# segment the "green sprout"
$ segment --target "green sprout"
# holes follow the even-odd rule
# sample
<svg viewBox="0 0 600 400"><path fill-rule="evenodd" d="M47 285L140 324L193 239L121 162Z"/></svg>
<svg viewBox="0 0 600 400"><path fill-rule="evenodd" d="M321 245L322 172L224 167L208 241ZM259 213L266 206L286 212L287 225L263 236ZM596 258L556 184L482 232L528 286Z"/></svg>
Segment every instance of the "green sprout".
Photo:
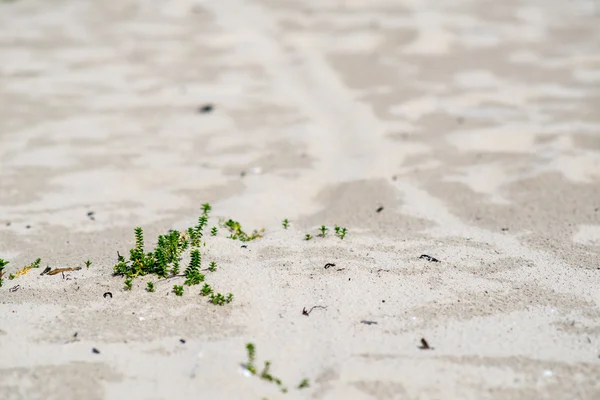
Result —
<svg viewBox="0 0 600 400"><path fill-rule="evenodd" d="M255 375L256 373L255 361L256 353L255 347L253 343L249 343L246 345L247 353L247 362L244 366L251 374Z"/></svg>
<svg viewBox="0 0 600 400"><path fill-rule="evenodd" d="M257 371L255 363L256 361L256 351L254 343L249 343L246 345L247 355L247 362L241 365L253 375L257 375ZM270 373L271 361L265 361L263 369L259 375L261 379L271 382L277 385L283 393L287 393L287 389L279 378L275 377Z"/></svg>
<svg viewBox="0 0 600 400"><path fill-rule="evenodd" d="M233 300L233 296L230 292L226 297L220 293L215 294L214 292L210 294L210 302L211 302L215 305L219 305L221 306L227 303L229 303Z"/></svg>
<svg viewBox="0 0 600 400"><path fill-rule="evenodd" d="M198 236L200 239L203 235L203 230L206 225L207 225L208 221L208 217L205 215L201 215L198 219L198 223L196 227L195 228Z"/></svg>
<svg viewBox="0 0 600 400"><path fill-rule="evenodd" d="M92 263L89 259L85 261L85 265L87 269L88 268L91 266Z"/></svg>
<svg viewBox="0 0 600 400"><path fill-rule="evenodd" d="M284 219L282 222L282 225L284 229L288 229L289 225L289 221L288 219Z"/></svg>
<svg viewBox="0 0 600 400"><path fill-rule="evenodd" d="M196 228L191 227L187 230L190 240L191 246L195 248L199 247L200 245L200 235L197 230Z"/></svg>
<svg viewBox="0 0 600 400"><path fill-rule="evenodd" d="M149 292L154 292L155 290L153 282L147 282L147 286L146 290Z"/></svg>
<svg viewBox="0 0 600 400"><path fill-rule="evenodd" d="M211 230L211 236L217 236L218 230L216 226L213 226Z"/></svg>
<svg viewBox="0 0 600 400"><path fill-rule="evenodd" d="M308 234L305 235L305 240L308 241L312 239L312 235Z"/></svg>
<svg viewBox="0 0 600 400"><path fill-rule="evenodd" d="M213 293L213 288L212 290L211 286L206 283L205 283L202 288L201 291L201 295L203 296L207 296Z"/></svg>
<svg viewBox="0 0 600 400"><path fill-rule="evenodd" d="M209 203L204 203L203 205L202 203L203 216L208 217L209 214L212 209L212 208Z"/></svg>
<svg viewBox="0 0 600 400"><path fill-rule="evenodd" d="M216 270L217 265L215 261L211 261L209 265L209 266L208 270L211 272L215 272Z"/></svg>
<svg viewBox="0 0 600 400"><path fill-rule="evenodd" d="M3 279L2 280L3 272L3 271L6 265L10 263L9 262L4 260L1 257L0 259L0 287L2 287Z"/></svg>
<svg viewBox="0 0 600 400"><path fill-rule="evenodd" d="M204 275L200 273L201 261L201 255L199 249L194 249L191 253L191 257L190 262L188 266L185 271L186 280L185 283L186 285L190 286L199 284L204 281Z"/></svg>
<svg viewBox="0 0 600 400"><path fill-rule="evenodd" d="M321 233L320 235L321 237L325 237L327 233L328 229L325 225L322 225L319 229Z"/></svg>
<svg viewBox="0 0 600 400"><path fill-rule="evenodd" d="M132 279L133 278L129 277L124 281L124 289L127 290L131 290L132 288Z"/></svg>
<svg viewBox="0 0 600 400"><path fill-rule="evenodd" d="M336 234L339 238L343 240L347 233L347 228L344 228L336 227Z"/></svg>
<svg viewBox="0 0 600 400"><path fill-rule="evenodd" d="M8 278L10 279L8 280L12 280L15 279L15 275L11 273Z"/></svg>
<svg viewBox="0 0 600 400"><path fill-rule="evenodd" d="M255 231L249 236L242 228L240 223L231 219L230 219L224 223L224 226L228 228L230 232L229 238L235 240L239 240L245 242L253 240L262 237L262 232Z"/></svg>
<svg viewBox="0 0 600 400"><path fill-rule="evenodd" d="M174 285L173 288L173 290L176 296L182 296L184 291L183 285Z"/></svg>
<svg viewBox="0 0 600 400"><path fill-rule="evenodd" d="M308 379L303 379L298 386L298 389L302 389L307 388L310 386L309 381Z"/></svg>

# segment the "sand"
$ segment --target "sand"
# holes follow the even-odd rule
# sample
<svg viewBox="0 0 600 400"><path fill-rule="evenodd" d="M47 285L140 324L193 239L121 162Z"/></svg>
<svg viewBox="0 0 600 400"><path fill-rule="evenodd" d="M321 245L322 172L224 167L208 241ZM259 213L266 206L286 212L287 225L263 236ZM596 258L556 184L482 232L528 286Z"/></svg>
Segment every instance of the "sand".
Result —
<svg viewBox="0 0 600 400"><path fill-rule="evenodd" d="M464 1L304 0L136 1L19 0L0 3L0 258L8 261L0 294L0 399L600 399L600 9L596 1ZM264 229L264 237L245 244L231 239L223 227L202 246L203 265L216 260L218 269L205 275L208 283L235 298L224 306L211 305L196 286L175 297L171 287L184 279L159 280L150 276L134 279L132 291L124 290L124 278L112 276L118 253L127 254L134 244L133 227L144 227L148 251L156 245L157 235L194 224L205 201L213 206L209 227L231 217L248 229ZM258 370L269 359L272 374L282 380L289 393L243 369L247 343L256 344ZM347 237L317 237L318 226L347 226ZM10 281L6 278L39 257L42 267ZM84 268L51 276L40 274L46 266ZM155 293L145 292L147 281L155 281ZM280 223L285 217L292 222L287 230ZM432 349L420 349L422 337ZM425 253L440 262L418 258ZM296 389L307 378L309 388Z"/></svg>

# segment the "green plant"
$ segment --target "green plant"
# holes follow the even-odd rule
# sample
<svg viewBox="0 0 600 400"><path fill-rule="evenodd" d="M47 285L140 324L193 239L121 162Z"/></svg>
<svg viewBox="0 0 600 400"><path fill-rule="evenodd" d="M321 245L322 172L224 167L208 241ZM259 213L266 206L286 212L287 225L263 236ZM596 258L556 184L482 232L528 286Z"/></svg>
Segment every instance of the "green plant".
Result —
<svg viewBox="0 0 600 400"><path fill-rule="evenodd" d="M247 362L244 366L252 375L256 374L256 369L255 365L256 353L255 347L253 343L249 343L246 345L247 355Z"/></svg>
<svg viewBox="0 0 600 400"><path fill-rule="evenodd" d="M9 262L4 260L1 257L0 259L0 287L2 287L3 279L2 280L3 272L3 271L6 265L10 263Z"/></svg>
<svg viewBox="0 0 600 400"><path fill-rule="evenodd" d="M215 294L214 292L210 294L210 302L211 302L215 305L221 305L221 306L232 301L233 297L233 296L230 292L226 297L220 293Z"/></svg>
<svg viewBox="0 0 600 400"><path fill-rule="evenodd" d="M200 235L197 230L196 228L191 227L187 230L190 241L191 246L195 248L199 247L200 245Z"/></svg>
<svg viewBox="0 0 600 400"><path fill-rule="evenodd" d="M215 272L217 267L217 265L215 261L211 261L209 265L208 271L209 270L211 272Z"/></svg>
<svg viewBox="0 0 600 400"><path fill-rule="evenodd" d="M10 279L8 280L12 280L15 279L15 275L11 273L8 278Z"/></svg>
<svg viewBox="0 0 600 400"><path fill-rule="evenodd" d="M256 361L256 349L254 343L249 343L246 345L247 355L247 362L241 365L246 369L253 375L257 375L257 371L255 363ZM270 372L271 362L269 361L265 361L263 369L260 374L259 377L264 380L271 382L275 384L280 388L283 393L287 393L287 388L285 387L280 379L273 376Z"/></svg>
<svg viewBox="0 0 600 400"><path fill-rule="evenodd" d="M31 268L39 268L40 266L41 260L42 259L38 258L31 264Z"/></svg>
<svg viewBox="0 0 600 400"><path fill-rule="evenodd" d="M176 296L182 296L184 291L183 285L174 285L173 288L173 290Z"/></svg>
<svg viewBox="0 0 600 400"><path fill-rule="evenodd" d="M338 226L336 226L335 230L338 237L343 240L347 233L347 228L342 228Z"/></svg>
<svg viewBox="0 0 600 400"><path fill-rule="evenodd" d="M202 205L203 215L207 217L212 209L212 208L209 203L205 203L203 204Z"/></svg>
<svg viewBox="0 0 600 400"><path fill-rule="evenodd" d="M208 221L208 217L205 215L201 215L198 219L198 223L196 227L195 228L199 238L201 238L203 235L203 230L206 225L207 225Z"/></svg>
<svg viewBox="0 0 600 400"><path fill-rule="evenodd" d="M322 225L319 229L320 233L321 232L320 236L323 237L325 237L327 233L328 229L326 226Z"/></svg>
<svg viewBox="0 0 600 400"><path fill-rule="evenodd" d="M155 290L153 282L147 282L147 286L146 290L149 292L154 292Z"/></svg>
<svg viewBox="0 0 600 400"><path fill-rule="evenodd" d="M282 225L284 229L288 229L289 225L289 221L288 219L284 219L282 222Z"/></svg>
<svg viewBox="0 0 600 400"><path fill-rule="evenodd" d="M224 223L224 226L228 228L230 232L229 238L235 240L239 240L245 242L253 240L262 237L262 232L255 231L249 236L242 228L240 223L231 219L230 219Z"/></svg>
<svg viewBox="0 0 600 400"><path fill-rule="evenodd" d="M191 257L190 262L188 266L185 271L186 280L185 284L189 286L194 285L200 284L205 279L204 275L200 273L201 261L201 255L199 249L194 249L191 253Z"/></svg>
<svg viewBox="0 0 600 400"><path fill-rule="evenodd" d="M308 388L310 386L309 381L308 379L303 379L298 386L298 389Z"/></svg>
<svg viewBox="0 0 600 400"><path fill-rule="evenodd" d="M261 379L274 383L278 386L279 386L282 392L285 393L287 392L287 388L283 386L282 382L280 379L273 376L269 373L271 362L269 361L265 361L263 369L260 375Z"/></svg>
<svg viewBox="0 0 600 400"><path fill-rule="evenodd" d="M89 259L85 261L85 265L87 269L88 268L91 266L92 263Z"/></svg>
<svg viewBox="0 0 600 400"><path fill-rule="evenodd" d="M127 290L131 290L132 288L132 281L133 281L131 277L128 277L124 282L124 289Z"/></svg>
<svg viewBox="0 0 600 400"><path fill-rule="evenodd" d="M312 236L310 234L306 234L305 236L305 240L307 240L307 241L312 239Z"/></svg>
<svg viewBox="0 0 600 400"><path fill-rule="evenodd" d="M206 283L205 283L202 288L201 291L201 295L203 296L207 296L213 293L213 288L212 290L211 286Z"/></svg>
<svg viewBox="0 0 600 400"><path fill-rule="evenodd" d="M211 230L211 236L217 236L218 230L216 226L213 226Z"/></svg>

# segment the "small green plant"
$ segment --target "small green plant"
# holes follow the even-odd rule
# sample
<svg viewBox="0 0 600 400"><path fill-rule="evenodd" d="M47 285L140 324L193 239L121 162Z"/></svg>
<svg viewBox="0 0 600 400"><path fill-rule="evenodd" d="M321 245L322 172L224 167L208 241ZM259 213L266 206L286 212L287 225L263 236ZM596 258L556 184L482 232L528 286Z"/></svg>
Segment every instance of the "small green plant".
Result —
<svg viewBox="0 0 600 400"><path fill-rule="evenodd" d="M307 388L310 386L309 381L308 379L303 379L298 386L298 389L302 389Z"/></svg>
<svg viewBox="0 0 600 400"><path fill-rule="evenodd" d="M92 263L89 259L85 261L85 265L87 269L88 268L91 266Z"/></svg>
<svg viewBox="0 0 600 400"><path fill-rule="evenodd" d="M201 255L199 249L194 249L191 253L191 257L190 262L188 266L185 271L186 280L185 283L186 285L190 286L199 284L204 281L204 275L200 273L201 261Z"/></svg>
<svg viewBox="0 0 600 400"><path fill-rule="evenodd" d="M205 283L202 288L201 291L201 295L203 296L207 296L213 293L213 288L212 290L211 286L206 283Z"/></svg>
<svg viewBox="0 0 600 400"><path fill-rule="evenodd" d="M208 217L210 212L212 209L212 208L209 203L205 203L203 204L202 205L203 215L206 217Z"/></svg>
<svg viewBox="0 0 600 400"><path fill-rule="evenodd" d="M173 288L173 290L176 296L182 296L184 291L183 285L174 285Z"/></svg>
<svg viewBox="0 0 600 400"><path fill-rule="evenodd" d="M347 228L342 228L338 226L336 226L335 230L338 237L343 240L347 233Z"/></svg>
<svg viewBox="0 0 600 400"><path fill-rule="evenodd" d="M153 282L147 282L147 286L146 290L149 292L155 292L155 290Z"/></svg>
<svg viewBox="0 0 600 400"><path fill-rule="evenodd" d="M229 229L230 233L229 239L238 240L245 242L253 240L262 237L262 232L255 231L249 236L242 228L240 223L231 219L222 224Z"/></svg>
<svg viewBox="0 0 600 400"><path fill-rule="evenodd" d="M211 230L211 236L217 236L218 232L218 230L216 226L213 226Z"/></svg>
<svg viewBox="0 0 600 400"><path fill-rule="evenodd" d="M308 241L312 239L312 235L308 234L305 235L305 240Z"/></svg>
<svg viewBox="0 0 600 400"><path fill-rule="evenodd" d="M209 265L208 271L209 270L211 272L215 272L217 268L217 265L215 261L211 261Z"/></svg>
<svg viewBox="0 0 600 400"><path fill-rule="evenodd" d="M208 217L205 215L201 215L198 219L198 223L196 227L195 228L197 234L199 238L202 238L203 234L203 230L206 225L207 225L208 221Z"/></svg>
<svg viewBox="0 0 600 400"><path fill-rule="evenodd" d="M124 282L124 289L127 290L131 290L132 288L132 281L133 281L131 277L128 277Z"/></svg>
<svg viewBox="0 0 600 400"><path fill-rule="evenodd" d="M198 232L196 228L191 227L187 230L190 241L192 247L196 248L200 246L200 238L201 236Z"/></svg>
<svg viewBox="0 0 600 400"><path fill-rule="evenodd" d="M321 232L320 236L323 237L325 237L328 231L328 228L324 225L322 225L319 229L320 233Z"/></svg>
<svg viewBox="0 0 600 400"><path fill-rule="evenodd" d="M215 305L219 305L221 306L227 303L229 303L233 300L233 296L230 292L226 297L220 293L215 294L214 292L210 294L210 302L211 302Z"/></svg>
<svg viewBox="0 0 600 400"><path fill-rule="evenodd" d="M9 262L4 260L1 257L0 259L0 287L2 287L3 279L2 280L3 272L3 271L6 265L10 263Z"/></svg>
<svg viewBox="0 0 600 400"><path fill-rule="evenodd" d="M289 225L289 221L288 219L284 219L282 222L282 225L284 229L288 229Z"/></svg>
<svg viewBox="0 0 600 400"><path fill-rule="evenodd" d="M247 356L247 362L241 365L253 375L257 375L257 371L255 363L256 361L256 350L254 344L250 343L246 344ZM265 361L263 369L259 375L261 379L271 382L277 385L283 393L287 393L287 388L285 387L280 379L273 376L270 372L271 362L269 361Z"/></svg>
<svg viewBox="0 0 600 400"><path fill-rule="evenodd" d="M15 275L11 273L8 278L10 279L8 280L12 280L15 279Z"/></svg>
<svg viewBox="0 0 600 400"><path fill-rule="evenodd" d="M255 367L256 352L255 347L253 343L249 343L246 345L247 355L247 363L243 365L252 375L256 374L256 365Z"/></svg>

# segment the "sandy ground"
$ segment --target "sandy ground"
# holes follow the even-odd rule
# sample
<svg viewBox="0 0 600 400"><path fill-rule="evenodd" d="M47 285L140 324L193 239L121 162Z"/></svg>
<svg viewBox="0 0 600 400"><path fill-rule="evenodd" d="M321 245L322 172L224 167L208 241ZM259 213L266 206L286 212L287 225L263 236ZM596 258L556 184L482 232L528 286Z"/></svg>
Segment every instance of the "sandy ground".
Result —
<svg viewBox="0 0 600 400"><path fill-rule="evenodd" d="M0 399L600 399L600 8L597 1L241 0L198 1L186 0L19 0L0 3L0 257L8 261L0 294ZM177 298L170 289L183 278L156 282L155 294L143 290L150 277L135 279L132 291L123 291L123 278L111 276L118 251L125 255L134 242L133 227L144 226L149 249L158 234L192 225L205 201L213 205L210 227L223 217L239 220L248 230L265 228L264 237L243 247L222 229L203 246L203 262L217 261L218 271L206 274L212 286L235 295L232 304L212 306L195 286ZM243 373L246 342L256 344L258 365L270 359L273 373L290 388L285 395L273 384ZM43 277L38 269L10 281L6 277L40 257L43 267L75 267L90 259L90 269ZM322 224L347 226L349 236L302 239ZM198 112L206 103L215 106L211 113ZM419 349L421 337L435 349ZM285 217L292 221L289 230L280 225ZM295 388L306 377L310 388ZM441 262L418 259L426 253ZM306 317L301 311L320 305Z"/></svg>

